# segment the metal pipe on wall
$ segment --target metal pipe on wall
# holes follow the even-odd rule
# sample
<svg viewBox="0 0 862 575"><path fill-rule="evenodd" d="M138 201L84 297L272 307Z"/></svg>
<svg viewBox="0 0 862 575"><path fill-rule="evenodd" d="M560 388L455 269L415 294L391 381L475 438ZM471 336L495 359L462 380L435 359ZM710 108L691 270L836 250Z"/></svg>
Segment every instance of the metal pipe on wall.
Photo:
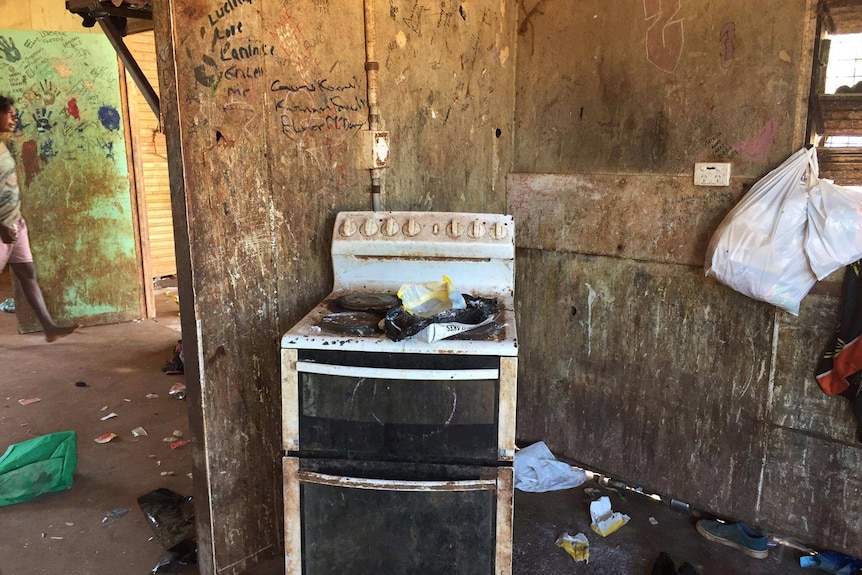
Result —
<svg viewBox="0 0 862 575"><path fill-rule="evenodd" d="M365 66L367 81L367 95L369 114L369 130L373 132L380 129L380 114L377 96L377 85L379 66L375 56L376 34L376 27L374 15L374 0L364 0L366 62ZM382 186L382 179L383 171L379 168L371 168L371 177L372 210L380 211L380 198Z"/></svg>

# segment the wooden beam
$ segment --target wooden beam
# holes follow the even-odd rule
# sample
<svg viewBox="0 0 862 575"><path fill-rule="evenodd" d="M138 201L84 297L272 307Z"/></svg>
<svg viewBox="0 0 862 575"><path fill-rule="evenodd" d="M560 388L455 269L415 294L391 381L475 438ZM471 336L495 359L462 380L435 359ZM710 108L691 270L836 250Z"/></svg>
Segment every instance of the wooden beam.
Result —
<svg viewBox="0 0 862 575"><path fill-rule="evenodd" d="M122 111L124 124L127 161L130 167L129 175L132 215L137 258L141 275L141 316L148 319L156 317L150 249L145 186L139 147L137 143L137 122L132 113L129 103L129 94L125 67L118 61Z"/></svg>

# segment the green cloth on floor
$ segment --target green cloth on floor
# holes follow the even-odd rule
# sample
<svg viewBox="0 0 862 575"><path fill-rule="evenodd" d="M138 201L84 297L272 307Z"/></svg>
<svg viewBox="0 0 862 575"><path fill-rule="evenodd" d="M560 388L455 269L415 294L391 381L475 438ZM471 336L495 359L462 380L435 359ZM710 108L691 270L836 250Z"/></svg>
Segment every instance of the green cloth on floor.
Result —
<svg viewBox="0 0 862 575"><path fill-rule="evenodd" d="M64 490L71 487L77 462L76 443L76 431L64 431L35 438L9 446L0 459L0 506L6 506L27 501L45 493Z"/></svg>

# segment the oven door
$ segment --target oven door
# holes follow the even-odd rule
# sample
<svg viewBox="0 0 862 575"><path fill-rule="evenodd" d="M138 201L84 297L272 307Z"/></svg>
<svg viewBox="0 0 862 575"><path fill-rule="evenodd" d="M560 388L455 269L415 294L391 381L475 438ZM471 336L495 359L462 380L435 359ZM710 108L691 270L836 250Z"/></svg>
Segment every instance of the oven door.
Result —
<svg viewBox="0 0 862 575"><path fill-rule="evenodd" d="M421 573L425 575L503 575L511 572L512 467L445 466L420 464L411 466L396 464L330 460L313 460L288 457L284 461L286 574L291 575L326 575L337 573L356 575L402 575L406 573ZM405 474L415 478L404 479Z"/></svg>
<svg viewBox="0 0 862 575"><path fill-rule="evenodd" d="M292 410L295 414L294 424L298 437L292 439L290 451L309 457L411 462L493 465L499 461L498 442L500 379L500 357L305 351L300 349L295 367L295 403Z"/></svg>

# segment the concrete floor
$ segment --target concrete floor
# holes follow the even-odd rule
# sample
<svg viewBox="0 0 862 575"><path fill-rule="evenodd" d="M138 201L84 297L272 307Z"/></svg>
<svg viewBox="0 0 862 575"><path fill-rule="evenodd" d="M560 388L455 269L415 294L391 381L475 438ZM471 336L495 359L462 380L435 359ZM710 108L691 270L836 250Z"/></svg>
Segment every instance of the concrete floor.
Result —
<svg viewBox="0 0 862 575"><path fill-rule="evenodd" d="M161 440L177 429L188 435L187 404L169 397L167 392L181 377L164 375L161 370L179 336L174 296L158 293L159 319L89 328L53 344L46 344L41 334L17 335L14 315L0 312L0 348L2 352L3 376L0 385L0 448L44 434L70 429L78 432L78 467L72 489L0 509L0 575L60 574L69 575L148 574L162 553L136 503L137 497L161 486L191 496L191 446L173 450ZM664 551L679 564L687 560L704 575L754 574L758 575L812 573L797 566L800 552L785 546L772 547L768 560L756 560L723 546L707 542L696 533L692 519L646 497L631 493L623 500L618 493L590 483L576 489L546 494L515 493L514 574L519 575L591 574L596 575L648 575L659 552ZM614 509L631 515L631 522L604 540L590 530L586 487L598 488L611 497ZM563 532L586 534L591 544L590 564L576 563L553 542ZM100 526L104 513L120 506L131 511L112 526ZM273 575L282 569L277 559L254 570L254 575ZM11 295L9 272L0 274L0 301ZM109 444L97 444L92 439L110 431L120 436ZM129 431L142 425L150 436L136 440ZM42 401L22 407L17 400L38 397ZM99 418L113 411L119 416L104 422ZM74 387L79 379L88 383L86 388ZM159 394L159 398L147 399L149 393ZM181 573L198 573L193 567Z"/></svg>

